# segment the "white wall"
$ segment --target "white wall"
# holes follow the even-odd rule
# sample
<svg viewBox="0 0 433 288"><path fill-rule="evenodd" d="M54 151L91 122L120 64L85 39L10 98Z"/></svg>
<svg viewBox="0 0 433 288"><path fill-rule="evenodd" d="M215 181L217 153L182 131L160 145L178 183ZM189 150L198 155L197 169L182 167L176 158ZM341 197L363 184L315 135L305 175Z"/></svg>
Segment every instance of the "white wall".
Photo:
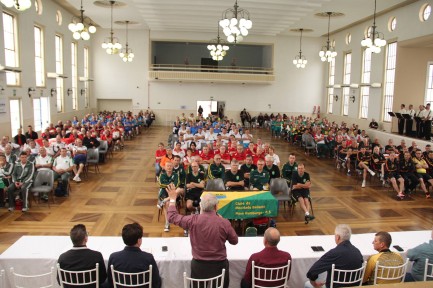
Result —
<svg viewBox="0 0 433 288"><path fill-rule="evenodd" d="M11 135L10 126L9 99L21 99L22 107L22 114L23 126L34 125L33 114L33 99L29 97L27 92L29 87L35 88L34 39L34 35L33 28L35 24L42 26L44 34L45 53L45 72L55 72L55 35L58 33L64 36L63 42L64 52L64 74L68 76L64 83L65 90L64 113L56 113L56 97L50 97L51 122L55 122L60 119L64 120L69 119L76 115L80 117L91 111L92 106L95 107L96 101L93 95L92 85L90 84L91 105L88 109L84 109L84 98L80 95L78 96L79 102L78 106L79 110L72 110L72 98L66 96L66 90L71 87L71 74L70 47L72 40L72 34L67 27L72 17L68 12L50 0L43 1L43 11L42 15L37 15L32 2L32 7L26 11L22 12L18 12L14 9L8 10L0 4L0 10L4 9L17 16L18 38L18 46L20 54L21 85L17 87L10 86L6 86L6 73L0 73L0 85L5 89L0 95L0 99L5 99L7 102L7 113L0 114L0 135ZM46 96L50 96L50 90L56 86L55 79L46 79L45 87L37 88L33 97ZM83 49L85 45L90 46L89 42L78 41L78 76L83 76ZM0 37L0 64L4 64L4 38L2 34ZM59 9L63 16L63 22L60 27L56 22L56 13ZM78 82L78 91L84 86L83 82ZM0 20L0 31L3 31L3 22Z"/></svg>
<svg viewBox="0 0 433 288"><path fill-rule="evenodd" d="M146 109L148 106L155 111L157 118L162 118L161 123L174 119L179 113L180 106L186 106L187 110L195 111L196 100L209 100L212 96L216 101L226 101L226 114L237 115L244 107L254 115L260 112L311 113L314 105L323 105L323 65L317 55L322 40L315 38L304 38L303 52L309 61L306 69L297 69L292 63L293 58L297 55L299 47L299 37L248 37L249 43L265 43L274 45L274 68L276 79L273 84L241 84L205 83L148 81L147 74L149 63L149 50L148 31L134 30L130 32L130 46L135 49L136 57L132 63L123 63L118 56L108 55L101 49L95 48L94 53L95 77L95 90L97 97L107 99L111 98L116 99L123 97L132 98L137 109ZM198 40L205 41L215 36L211 34L171 33L158 33L152 31L151 38L155 40ZM100 33L95 39L98 43L103 41Z"/></svg>
<svg viewBox="0 0 433 288"><path fill-rule="evenodd" d="M394 11L389 12L381 16L376 19L377 30L384 33L385 39L389 42L397 41L400 42L432 34L433 30L433 16L426 22L419 21L419 12L422 5L426 3L433 5L433 0L427 1L418 1ZM336 64L335 83L343 84L343 59L345 52L352 52L351 83L361 83L362 51L360 42L364 37L364 32L368 26L372 25L372 19L365 22L349 28L334 35L331 35L331 40L335 38L337 55ZM422 85L423 89L425 88L425 71L428 59L432 60L433 56L433 48L421 49L423 53L417 53L415 49L411 55L413 61L417 63L417 67L424 67L423 69L415 71L411 67L410 72L413 75L418 75L421 80L416 83L414 83L397 75L407 75L407 57L400 58L399 53L403 53L398 47L397 52L396 81L400 81L395 86L395 96L393 106L396 111L401 103L409 103L409 97L413 105L417 106L423 102L424 96L419 94L420 89L416 89L416 95L410 96L404 96L408 90L412 90L411 85ZM370 92L368 116L368 121L359 118L360 104L360 95L361 89L351 89L351 95L354 94L356 98L355 103L349 102L349 116L342 116L342 101L343 89L335 89L334 93L339 96L338 102L334 103L333 109L334 113L327 116L333 120L344 121L350 123L367 123L373 118L381 122L383 115L383 88L370 88ZM381 54L372 54L372 60L371 83L376 82L384 83L386 51L383 48ZM389 33L388 26L388 22L391 17L396 17L397 21L397 27L395 31ZM346 46L345 39L347 33L351 33L352 39L350 44ZM386 130L390 131L391 123L380 123L381 127Z"/></svg>

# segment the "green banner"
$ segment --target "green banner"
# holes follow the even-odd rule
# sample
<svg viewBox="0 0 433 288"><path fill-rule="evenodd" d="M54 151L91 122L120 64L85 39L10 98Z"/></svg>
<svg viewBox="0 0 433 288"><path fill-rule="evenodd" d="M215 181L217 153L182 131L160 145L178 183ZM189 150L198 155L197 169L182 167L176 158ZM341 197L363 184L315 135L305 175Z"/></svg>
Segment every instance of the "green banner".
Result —
<svg viewBox="0 0 433 288"><path fill-rule="evenodd" d="M225 191L221 192L203 192L214 194L219 200L218 209L218 213L226 219L246 219L264 217L274 217L278 215L278 200L268 191L260 191L254 192L250 191L246 192L236 192Z"/></svg>

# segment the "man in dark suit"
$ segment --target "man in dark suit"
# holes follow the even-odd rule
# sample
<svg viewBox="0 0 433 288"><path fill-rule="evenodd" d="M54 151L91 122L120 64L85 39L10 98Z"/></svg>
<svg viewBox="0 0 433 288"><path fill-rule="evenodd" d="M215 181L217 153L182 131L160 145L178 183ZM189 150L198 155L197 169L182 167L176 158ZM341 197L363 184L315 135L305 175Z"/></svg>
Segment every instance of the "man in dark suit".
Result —
<svg viewBox="0 0 433 288"><path fill-rule="evenodd" d="M152 265L152 288L161 288L161 279L159 275L158 267L152 254L142 251L140 247L142 243L143 229L141 225L137 223L132 223L124 226L122 230L122 238L126 246L123 250L111 254L109 258L107 272L108 276L106 285L103 287L113 287L113 282L111 268L113 264L114 270L122 272L131 273L143 272L148 270L150 265ZM135 283L127 283L130 284L137 284Z"/></svg>
<svg viewBox="0 0 433 288"><path fill-rule="evenodd" d="M266 230L264 234L263 243L265 247L262 251L252 254L249 259L247 265L244 277L241 282L241 288L250 288L252 284L252 261L254 261L257 266L270 268L279 267L287 265L289 259L291 261L291 255L287 252L279 250L277 246L280 240L280 235L279 231L275 228L270 227ZM259 282L255 285L273 286L282 285L286 283L279 283L275 281L267 281L264 283Z"/></svg>
<svg viewBox="0 0 433 288"><path fill-rule="evenodd" d="M34 140L38 139L38 135L37 132L36 132L32 130L32 126L30 125L28 125L28 130L25 134L26 139L30 139Z"/></svg>
<svg viewBox="0 0 433 288"><path fill-rule="evenodd" d="M100 264L99 265L99 281L101 285L107 278L105 265L104 260L102 255L99 251L95 251L87 248L86 244L88 240L88 234L85 225L81 224L77 224L71 229L70 233L70 237L74 247L70 250L60 255L58 262L60 264L60 268L71 271L81 271L93 269L96 267L96 263Z"/></svg>

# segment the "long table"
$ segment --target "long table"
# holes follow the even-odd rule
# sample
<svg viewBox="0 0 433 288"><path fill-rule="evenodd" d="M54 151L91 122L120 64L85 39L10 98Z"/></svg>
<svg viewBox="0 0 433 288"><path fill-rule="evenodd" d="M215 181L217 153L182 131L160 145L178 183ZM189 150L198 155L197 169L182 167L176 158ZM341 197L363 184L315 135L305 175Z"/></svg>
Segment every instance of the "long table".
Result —
<svg viewBox="0 0 433 288"><path fill-rule="evenodd" d="M68 236L23 236L0 256L0 268L9 271L10 267L14 267L17 273L32 274L37 274L48 272L50 267L54 267L60 254L70 249L72 244ZM174 237L172 238L143 238L142 249L153 254L157 263L163 282L163 287L171 288L179 287L185 270L189 276L190 271L191 249L189 238L183 237ZM335 247L334 236L282 236L278 248L287 251L292 255L292 271L289 283L290 287L303 287L303 283L307 280L305 275L312 264L326 252ZM262 237L240 237L238 245L226 244L228 257L230 264L230 287L240 287L240 281L243 276L247 262L250 255L263 249ZM407 250L429 240L431 236L431 231L412 231L408 232L392 232L393 245L400 245L405 251L401 254L405 256ZM121 237L103 237L89 236L88 248L100 251L107 262L111 253L122 250L124 246ZM353 235L351 241L361 252L366 260L370 255L377 253L373 248L371 243L374 238L374 233ZM313 252L310 246L323 246L325 252ZM162 252L162 246L168 246L168 252Z"/></svg>
<svg viewBox="0 0 433 288"><path fill-rule="evenodd" d="M217 212L223 217L227 219L248 219L262 217L276 217L278 214L278 200L268 191L224 191L212 192L206 191L201 195L211 194L215 195L219 200Z"/></svg>

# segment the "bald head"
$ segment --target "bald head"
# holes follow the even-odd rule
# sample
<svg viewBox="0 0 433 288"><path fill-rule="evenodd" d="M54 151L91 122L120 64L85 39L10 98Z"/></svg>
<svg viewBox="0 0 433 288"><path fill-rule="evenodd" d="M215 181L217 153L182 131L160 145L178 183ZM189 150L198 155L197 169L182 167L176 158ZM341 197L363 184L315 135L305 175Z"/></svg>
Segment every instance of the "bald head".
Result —
<svg viewBox="0 0 433 288"><path fill-rule="evenodd" d="M280 240L280 234L278 230L275 228L271 227L267 229L264 234L264 242L265 246L277 246Z"/></svg>

